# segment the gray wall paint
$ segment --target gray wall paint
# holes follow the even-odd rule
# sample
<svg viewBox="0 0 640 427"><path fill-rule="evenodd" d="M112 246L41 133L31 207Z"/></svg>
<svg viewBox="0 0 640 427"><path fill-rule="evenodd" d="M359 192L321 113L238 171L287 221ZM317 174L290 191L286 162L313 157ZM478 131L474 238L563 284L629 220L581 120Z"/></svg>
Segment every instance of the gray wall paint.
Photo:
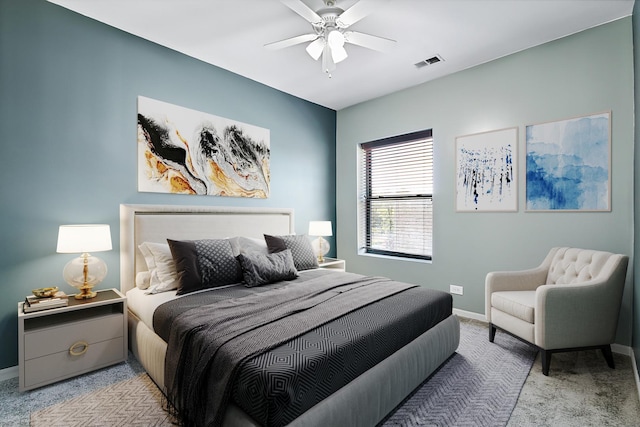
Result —
<svg viewBox="0 0 640 427"><path fill-rule="evenodd" d="M291 207L295 209L297 232L306 233L309 220L320 219L335 220L335 111L299 99L130 35L41 0L0 0L0 133L3 160L0 175L2 185L0 285L0 330L2 342L0 368L17 365L17 303L34 288L56 284L69 293L74 292L62 279L62 268L73 255L55 254L58 225L69 223L107 223L111 225L114 249L119 247L119 203ZM271 141L271 196L267 200L137 193L136 124L136 99L139 94L147 97L270 129ZM109 273L100 288L119 287L119 253L117 249L99 255L108 263Z"/></svg>
<svg viewBox="0 0 640 427"><path fill-rule="evenodd" d="M337 131L337 186L338 256L346 260L349 271L386 276L447 291L450 283L464 286L464 296L454 296L454 307L484 315L484 279L488 271L536 267L552 246L570 246L600 249L632 255L634 143L633 55L631 17L629 17L396 93L339 111ZM428 128L434 129L434 251L432 263L405 261L357 255L357 148L359 143ZM607 111L612 110L612 211L605 213L555 213L525 212L524 125ZM519 126L519 211L515 213L455 213L455 138L460 135ZM629 274L616 342L625 345L631 344L632 282ZM428 67L417 72L430 72Z"/></svg>
<svg viewBox="0 0 640 427"><path fill-rule="evenodd" d="M634 5L633 16L634 63L634 84L635 105L640 107L640 6L637 1ZM633 319L632 323L633 331L633 336L632 343L637 367L640 374L640 277L634 274L633 289ZM636 228L640 228L640 184L640 158L636 155L634 159L635 168L634 185L635 212L634 219L634 247L636 252L640 250L640 240ZM640 115L636 113L635 120L635 146L637 147L640 142ZM640 262L636 257L633 266L635 272L640 268Z"/></svg>

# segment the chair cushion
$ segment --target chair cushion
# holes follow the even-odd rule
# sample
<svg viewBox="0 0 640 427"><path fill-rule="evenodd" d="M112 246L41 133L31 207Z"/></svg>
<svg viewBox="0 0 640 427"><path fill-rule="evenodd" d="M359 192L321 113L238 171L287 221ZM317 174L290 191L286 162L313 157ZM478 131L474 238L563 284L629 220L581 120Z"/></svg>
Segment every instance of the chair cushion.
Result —
<svg viewBox="0 0 640 427"><path fill-rule="evenodd" d="M500 292L495 292L491 294L491 306L498 310L532 324L534 323L534 311L536 291L502 291Z"/></svg>

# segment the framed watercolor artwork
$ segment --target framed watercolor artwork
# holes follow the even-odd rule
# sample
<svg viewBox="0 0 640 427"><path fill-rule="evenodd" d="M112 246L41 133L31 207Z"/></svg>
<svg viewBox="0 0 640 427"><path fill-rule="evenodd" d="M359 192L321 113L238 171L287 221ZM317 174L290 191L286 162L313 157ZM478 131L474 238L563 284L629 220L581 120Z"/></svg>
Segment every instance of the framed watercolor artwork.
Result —
<svg viewBox="0 0 640 427"><path fill-rule="evenodd" d="M511 212L518 210L517 161L518 127L504 129L457 137L456 142L456 211L463 212L504 211Z"/></svg>
<svg viewBox="0 0 640 427"><path fill-rule="evenodd" d="M140 96L139 96L137 121L138 169L138 190L142 192L154 192L201 195L257 198L268 198L270 188L270 130Z"/></svg>
<svg viewBox="0 0 640 427"><path fill-rule="evenodd" d="M611 211L611 173L610 120L611 112L603 112L585 116L526 126L526 211Z"/></svg>

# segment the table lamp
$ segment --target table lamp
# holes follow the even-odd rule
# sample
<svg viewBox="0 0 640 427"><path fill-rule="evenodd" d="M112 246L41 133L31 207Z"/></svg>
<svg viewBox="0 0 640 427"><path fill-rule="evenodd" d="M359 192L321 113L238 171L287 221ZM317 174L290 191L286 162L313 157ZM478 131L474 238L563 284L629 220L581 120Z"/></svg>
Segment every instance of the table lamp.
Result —
<svg viewBox="0 0 640 427"><path fill-rule="evenodd" d="M330 246L327 240L322 237L325 236L332 236L332 225L331 221L310 221L308 235L317 237L318 238L312 241L312 247L318 258L318 262L324 262L324 255L329 252Z"/></svg>
<svg viewBox="0 0 640 427"><path fill-rule="evenodd" d="M73 287L77 288L80 292L75 295L75 299L87 299L95 297L97 293L91 290L104 279L107 273L107 266L103 260L88 253L111 250L112 246L109 224L84 224L82 225L61 225L58 230L57 253L81 253L80 257L73 259L66 264L63 271L63 276L66 282Z"/></svg>

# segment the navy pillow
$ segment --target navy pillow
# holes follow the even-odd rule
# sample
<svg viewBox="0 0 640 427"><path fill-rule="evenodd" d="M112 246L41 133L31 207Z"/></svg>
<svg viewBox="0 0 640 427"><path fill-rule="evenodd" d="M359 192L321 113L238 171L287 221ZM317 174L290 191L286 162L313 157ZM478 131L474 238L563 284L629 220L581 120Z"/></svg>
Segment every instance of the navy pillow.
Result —
<svg viewBox="0 0 640 427"><path fill-rule="evenodd" d="M227 239L211 239L179 241L167 239L176 267L178 278L178 286L177 295L182 295L202 289L218 287L235 283L240 283L243 279L241 267L233 254L231 245Z"/></svg>
<svg viewBox="0 0 640 427"><path fill-rule="evenodd" d="M299 276L295 267L291 252L289 249L280 252L269 254L263 254L254 252L238 254L237 259L241 266L245 283L247 287L251 287L263 285L283 280L292 280Z"/></svg>

